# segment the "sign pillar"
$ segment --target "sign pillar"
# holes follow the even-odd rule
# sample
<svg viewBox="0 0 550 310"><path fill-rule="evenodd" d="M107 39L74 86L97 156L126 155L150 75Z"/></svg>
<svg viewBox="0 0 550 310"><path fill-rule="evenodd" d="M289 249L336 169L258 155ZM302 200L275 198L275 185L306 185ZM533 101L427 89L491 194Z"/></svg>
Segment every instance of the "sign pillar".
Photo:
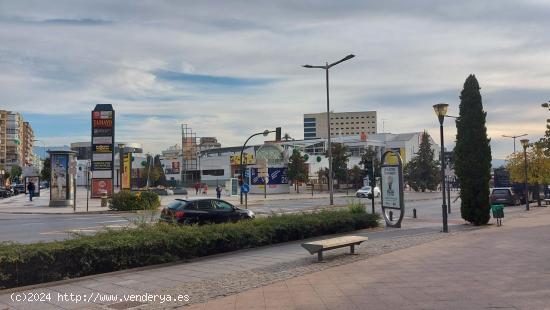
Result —
<svg viewBox="0 0 550 310"><path fill-rule="evenodd" d="M74 163L76 162L76 152L72 151L48 151L51 161L50 193L50 198L49 207L75 207L76 193L75 187L76 183L76 167Z"/></svg>
<svg viewBox="0 0 550 310"><path fill-rule="evenodd" d="M110 104L98 104L92 112L92 160L91 169L92 173L91 188L91 198L100 198L104 195L111 197L114 191L114 153L115 149L114 145L115 135L115 112Z"/></svg>
<svg viewBox="0 0 550 310"><path fill-rule="evenodd" d="M404 197L403 166L401 157L399 151L391 150L385 152L382 156L381 163L382 161L381 170L381 186L382 208L383 216L388 227L400 228L403 217L405 212L404 207ZM389 164L385 161L390 154L397 158L397 164ZM400 213L396 221L394 215L398 210Z"/></svg>

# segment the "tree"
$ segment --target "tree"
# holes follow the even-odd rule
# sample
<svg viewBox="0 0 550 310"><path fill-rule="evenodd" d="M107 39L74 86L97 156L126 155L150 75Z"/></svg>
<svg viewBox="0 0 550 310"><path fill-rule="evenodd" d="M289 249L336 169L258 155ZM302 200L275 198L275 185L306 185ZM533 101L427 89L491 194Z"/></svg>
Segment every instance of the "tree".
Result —
<svg viewBox="0 0 550 310"><path fill-rule="evenodd" d="M15 165L13 166L12 166L10 171L10 175L12 179L19 179L21 176L22 172L22 168L20 166L16 165Z"/></svg>
<svg viewBox="0 0 550 310"><path fill-rule="evenodd" d="M299 192L298 186L298 182L306 182L308 179L308 169L304 159L299 150L293 149L292 155L289 159L288 169L287 173L288 179L292 180L295 185L296 190Z"/></svg>
<svg viewBox="0 0 550 310"><path fill-rule="evenodd" d="M550 157L546 155L544 147L539 144L534 143L533 147L527 153L527 178L528 184L535 184L538 191L539 189L539 185L544 184L550 184ZM524 183L525 179L525 158L523 152L516 152L507 157L506 168L510 175L510 180L515 183ZM540 203L540 195L538 195L539 199L539 205Z"/></svg>
<svg viewBox="0 0 550 310"><path fill-rule="evenodd" d="M341 143L332 143L332 168L335 179L337 179L339 183L346 180L347 176L347 164L350 156L345 145ZM328 157L328 154L325 155Z"/></svg>
<svg viewBox="0 0 550 310"><path fill-rule="evenodd" d="M456 124L457 128L456 143L454 150L455 158L455 172L461 185L460 195L461 201L461 215L463 219L476 225L484 225L489 221L490 217L489 182L491 177L490 171L491 167L491 155L490 140L487 136L486 121L486 113L483 109L482 103L482 99L478 82L474 75L470 75L466 80L460 98L460 112Z"/></svg>
<svg viewBox="0 0 550 310"><path fill-rule="evenodd" d="M371 167L367 167L368 162L373 161L374 161L374 176L375 178L380 176L380 167L381 165L380 160L377 153L373 147L369 146L366 150L364 154L362 154L359 164L362 165L364 170L371 169Z"/></svg>
<svg viewBox="0 0 550 310"><path fill-rule="evenodd" d="M51 177L51 161L49 157L45 159L43 163L43 167L41 173L41 178L44 182L45 181L49 182Z"/></svg>
<svg viewBox="0 0 550 310"><path fill-rule="evenodd" d="M349 181L353 184L353 188L358 188L362 187L363 183L363 180L366 174L365 175L365 170L361 169L359 166L355 165L349 171L349 177L350 175Z"/></svg>
<svg viewBox="0 0 550 310"><path fill-rule="evenodd" d="M427 190L436 190L437 186L440 182L438 174L439 170L439 163L434 158L434 152L431 146L429 135L426 131L421 136L421 141L418 152L417 152L415 157L411 159L404 169L405 179L407 183L411 186L413 190L425 192Z"/></svg>
<svg viewBox="0 0 550 310"><path fill-rule="evenodd" d="M324 183L328 183L329 168L320 168L318 172L317 171L318 179L320 184Z"/></svg>

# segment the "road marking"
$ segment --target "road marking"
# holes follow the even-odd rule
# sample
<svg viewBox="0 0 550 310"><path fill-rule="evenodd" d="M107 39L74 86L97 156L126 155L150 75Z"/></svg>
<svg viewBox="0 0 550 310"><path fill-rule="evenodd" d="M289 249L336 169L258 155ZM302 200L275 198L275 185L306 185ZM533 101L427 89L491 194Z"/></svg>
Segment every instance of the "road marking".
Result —
<svg viewBox="0 0 550 310"><path fill-rule="evenodd" d="M128 220L111 220L113 221L108 221L96 222L99 223L108 223L123 222L128 222Z"/></svg>

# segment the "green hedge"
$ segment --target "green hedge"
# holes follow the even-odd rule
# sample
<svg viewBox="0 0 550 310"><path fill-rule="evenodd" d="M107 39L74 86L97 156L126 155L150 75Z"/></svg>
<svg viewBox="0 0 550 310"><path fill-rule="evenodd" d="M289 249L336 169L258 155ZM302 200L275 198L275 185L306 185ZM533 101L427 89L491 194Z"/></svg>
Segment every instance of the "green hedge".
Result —
<svg viewBox="0 0 550 310"><path fill-rule="evenodd" d="M151 191L133 192L127 190L123 190L119 192L114 194L110 202L109 208L112 210L121 211L144 210L157 210L160 206L160 202L159 195Z"/></svg>
<svg viewBox="0 0 550 310"><path fill-rule="evenodd" d="M329 234L340 233L378 226L379 216L365 213L352 213L346 210L305 214L279 215L254 220L223 224L185 226L160 223L140 228L101 232L93 236L83 236L63 241L29 244L5 243L0 244L0 289L66 279L142 266L171 262L218 253Z"/></svg>

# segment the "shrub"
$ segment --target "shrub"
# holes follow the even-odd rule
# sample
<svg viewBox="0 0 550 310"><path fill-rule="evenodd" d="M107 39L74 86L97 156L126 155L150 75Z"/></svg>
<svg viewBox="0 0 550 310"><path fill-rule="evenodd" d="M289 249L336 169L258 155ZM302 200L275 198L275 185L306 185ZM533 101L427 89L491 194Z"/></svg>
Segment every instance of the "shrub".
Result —
<svg viewBox="0 0 550 310"><path fill-rule="evenodd" d="M366 213L365 206L359 201L353 200L349 200L348 203L347 207L350 213L357 214L359 214Z"/></svg>
<svg viewBox="0 0 550 310"><path fill-rule="evenodd" d="M137 193L126 190L123 190L119 192L114 194L110 202L109 208L112 210L122 211L143 210L157 210L160 206L160 200L158 194L149 191L137 192Z"/></svg>
<svg viewBox="0 0 550 310"><path fill-rule="evenodd" d="M379 216L365 213L352 213L346 210L339 210L305 214L279 215L254 220L223 224L183 226L160 223L134 229L129 228L121 230L100 232L92 236L81 236L69 240L34 244L0 243L0 289L84 276L142 266L164 263L241 249L306 238L327 234L341 233L378 226Z"/></svg>

